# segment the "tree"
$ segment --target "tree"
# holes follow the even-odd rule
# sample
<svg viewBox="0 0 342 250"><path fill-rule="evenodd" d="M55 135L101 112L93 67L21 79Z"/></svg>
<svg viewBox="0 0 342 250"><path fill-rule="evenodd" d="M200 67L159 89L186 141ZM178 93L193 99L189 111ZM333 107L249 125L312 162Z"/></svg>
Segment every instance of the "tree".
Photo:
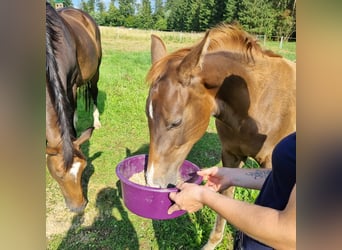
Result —
<svg viewBox="0 0 342 250"><path fill-rule="evenodd" d="M296 21L295 23L296 5L296 0L280 0L282 1L277 1L275 6L277 10L275 29L274 35L278 37L283 37L286 41L291 36L294 31L295 33L295 29Z"/></svg>
<svg viewBox="0 0 342 250"><path fill-rule="evenodd" d="M142 0L142 2L141 6L138 11L137 18L137 28L146 29L151 29L153 26L153 22L151 6L150 0Z"/></svg>
<svg viewBox="0 0 342 250"><path fill-rule="evenodd" d="M109 5L109 6L105 19L105 24L111 26L113 26L122 25L123 21L123 17L119 15L121 14L120 13L118 9L115 5L115 2L113 1L111 1Z"/></svg>
<svg viewBox="0 0 342 250"><path fill-rule="evenodd" d="M274 36L278 37L282 36L286 39L295 32L296 20L296 0L189 0L111 0L108 10L105 7L104 0L81 0L80 8L92 15L99 25L134 27L145 29L172 30L181 31L204 31L223 21L229 23L238 22L246 31L257 34L265 34L269 37ZM66 0L65 3L71 2L71 0ZM53 4L55 0L49 0ZM152 6L155 7L153 11Z"/></svg>
<svg viewBox="0 0 342 250"><path fill-rule="evenodd" d="M89 13L89 8L87 3L83 0L81 0L80 5L80 9L88 13Z"/></svg>
<svg viewBox="0 0 342 250"><path fill-rule="evenodd" d="M290 10L286 9L281 13L278 14L276 20L275 31L275 35L278 37L284 37L285 40L289 40L288 39L295 30L294 21Z"/></svg>
<svg viewBox="0 0 342 250"><path fill-rule="evenodd" d="M200 1L199 8L199 26L197 30L195 31L203 31L209 28L215 24L216 23L221 21L223 19L219 20L215 20L215 14L217 13L216 8L219 6L216 6L216 0L209 0L205 1Z"/></svg>
<svg viewBox="0 0 342 250"><path fill-rule="evenodd" d="M132 0L118 0L119 4L119 11L121 15L125 18L130 17L128 16L133 16L135 13L134 2L136 1Z"/></svg>
<svg viewBox="0 0 342 250"><path fill-rule="evenodd" d="M252 33L260 34L264 34L269 37L273 34L275 22L276 22L276 10L272 7L271 3L264 0L243 0L238 3L238 22L248 31Z"/></svg>
<svg viewBox="0 0 342 250"><path fill-rule="evenodd" d="M95 0L88 0L87 5L88 9L88 13L92 13L91 14L95 13Z"/></svg>
<svg viewBox="0 0 342 250"><path fill-rule="evenodd" d="M184 31L186 30L189 13L189 7L188 9L189 4L189 0L168 0L166 5L168 10L167 26L169 30Z"/></svg>
<svg viewBox="0 0 342 250"><path fill-rule="evenodd" d="M155 8L153 14L153 28L157 30L166 30L167 28L166 11L163 5L163 0L155 0Z"/></svg>
<svg viewBox="0 0 342 250"><path fill-rule="evenodd" d="M66 7L73 7L73 5L72 0L64 0L63 2L63 6ZM51 5L51 6L55 7L55 0L48 0L47 3L48 1Z"/></svg>
<svg viewBox="0 0 342 250"><path fill-rule="evenodd" d="M223 20L228 23L231 23L237 20L237 0L228 0L226 3L225 10L223 16Z"/></svg>
<svg viewBox="0 0 342 250"><path fill-rule="evenodd" d="M220 0L214 0L214 7L212 11L212 19L210 23L210 27L225 20L225 18L226 6L229 1L229 0L224 1Z"/></svg>
<svg viewBox="0 0 342 250"><path fill-rule="evenodd" d="M164 13L163 0L155 0L155 8L153 14L155 15L164 16Z"/></svg>
<svg viewBox="0 0 342 250"><path fill-rule="evenodd" d="M96 0L96 4L95 2L97 12L102 13L106 12L105 11L105 2L104 4L103 0Z"/></svg>
<svg viewBox="0 0 342 250"><path fill-rule="evenodd" d="M106 25L106 19L107 13L105 11L105 5L103 1L104 0L95 0L96 10L94 14L93 15L94 20L95 20L98 25Z"/></svg>
<svg viewBox="0 0 342 250"><path fill-rule="evenodd" d="M65 0L63 1L64 7L73 7L73 5L72 0Z"/></svg>

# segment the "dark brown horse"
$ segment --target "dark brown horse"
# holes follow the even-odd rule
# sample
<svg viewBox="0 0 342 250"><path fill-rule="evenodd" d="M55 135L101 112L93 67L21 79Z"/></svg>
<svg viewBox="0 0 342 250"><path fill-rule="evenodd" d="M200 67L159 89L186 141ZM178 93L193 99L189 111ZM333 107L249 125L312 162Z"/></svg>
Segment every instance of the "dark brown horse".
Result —
<svg viewBox="0 0 342 250"><path fill-rule="evenodd" d="M93 19L86 12L72 8L66 8L62 9L57 12L49 3L46 3L46 136L47 144L46 148L47 160L47 166L52 176L58 183L64 196L67 207L72 211L77 212L83 211L87 203L81 184L81 179L82 173L87 164L87 160L79 146L90 138L94 127L100 127L97 108L97 97L98 93L97 84L99 77L99 68L101 60L101 46L99 29ZM84 92L87 100L87 108L92 97L94 103L94 126L86 130L77 138L74 122L75 112L77 104L77 88L83 86L86 88Z"/></svg>
<svg viewBox="0 0 342 250"><path fill-rule="evenodd" d="M165 187L170 183L175 185L177 178L177 170L187 156L192 147L204 134L208 126L210 117L214 115L218 133L222 146L222 161L224 167L237 167L249 157L256 159L262 167L271 167L271 154L274 147L281 138L295 130L296 114L296 67L294 63L270 51L263 50L252 36L235 26L221 25L208 31L203 39L195 46L167 54L166 47L160 38L152 35L151 51L153 64L148 74L147 79L151 85L146 104L146 111L150 134L150 147L146 178L148 186ZM215 227L205 249L213 249L220 241L224 229L225 221L218 216ZM231 190L226 190L226 194L232 196Z"/></svg>

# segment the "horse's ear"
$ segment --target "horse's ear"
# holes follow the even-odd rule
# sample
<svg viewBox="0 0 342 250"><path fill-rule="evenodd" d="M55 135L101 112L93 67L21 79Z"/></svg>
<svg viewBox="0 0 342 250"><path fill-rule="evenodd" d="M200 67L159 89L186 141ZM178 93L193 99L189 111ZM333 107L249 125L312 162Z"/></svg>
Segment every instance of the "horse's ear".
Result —
<svg viewBox="0 0 342 250"><path fill-rule="evenodd" d="M153 65L156 61L157 61L163 57L167 54L167 50L165 45L163 41L157 36L152 34L151 37L151 61Z"/></svg>
<svg viewBox="0 0 342 250"><path fill-rule="evenodd" d="M81 145L86 141L90 139L91 136L94 129L94 127L91 127L89 128L83 132L82 133L73 143L79 147Z"/></svg>
<svg viewBox="0 0 342 250"><path fill-rule="evenodd" d="M178 72L181 82L185 85L186 85L190 84L191 78L192 73L195 68L198 67L202 70L203 59L207 51L208 47L210 43L209 35L209 31L207 31L204 38L203 38L201 42L190 51L184 58L178 67Z"/></svg>

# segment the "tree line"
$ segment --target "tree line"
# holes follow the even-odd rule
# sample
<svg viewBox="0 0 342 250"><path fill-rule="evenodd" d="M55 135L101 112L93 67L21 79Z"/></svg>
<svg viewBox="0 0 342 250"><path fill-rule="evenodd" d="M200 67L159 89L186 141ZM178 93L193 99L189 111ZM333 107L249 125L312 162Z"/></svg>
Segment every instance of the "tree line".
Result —
<svg viewBox="0 0 342 250"><path fill-rule="evenodd" d="M296 25L296 0L201 0L111 0L108 6L101 0L81 0L79 8L89 13L96 21L100 26L122 26L130 28L162 30L163 31L192 31L197 32L204 31L221 22L232 23L238 23L247 31L254 34L262 34L270 38L278 39L282 37L286 40L295 37ZM73 6L72 0L64 0L64 6ZM50 3L54 5L54 0L51 0Z"/></svg>

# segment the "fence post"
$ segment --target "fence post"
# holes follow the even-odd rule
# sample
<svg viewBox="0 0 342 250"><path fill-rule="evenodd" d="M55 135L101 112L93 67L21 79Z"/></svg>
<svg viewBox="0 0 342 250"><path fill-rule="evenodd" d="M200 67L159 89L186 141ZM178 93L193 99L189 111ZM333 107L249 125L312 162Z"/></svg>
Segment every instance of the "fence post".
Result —
<svg viewBox="0 0 342 250"><path fill-rule="evenodd" d="M283 36L281 36L280 45L279 46L281 50L283 46Z"/></svg>
<svg viewBox="0 0 342 250"><path fill-rule="evenodd" d="M266 45L266 34L264 34L264 41L263 42L265 47Z"/></svg>

